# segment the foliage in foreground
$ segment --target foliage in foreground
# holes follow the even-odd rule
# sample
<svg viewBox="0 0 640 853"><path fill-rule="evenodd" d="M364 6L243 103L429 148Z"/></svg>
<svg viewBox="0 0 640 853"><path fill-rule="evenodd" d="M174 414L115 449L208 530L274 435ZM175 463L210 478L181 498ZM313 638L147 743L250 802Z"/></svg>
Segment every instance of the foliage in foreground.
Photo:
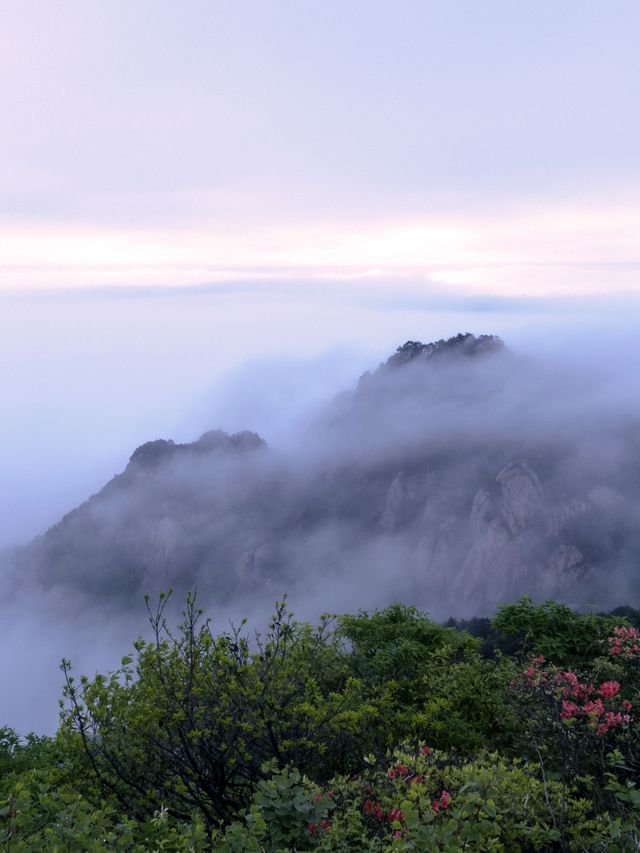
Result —
<svg viewBox="0 0 640 853"><path fill-rule="evenodd" d="M60 728L55 738L19 737L9 729L0 729L0 843L6 851L189 850L252 851L523 850L636 850L640 842L639 737L635 717L640 674L639 631L619 616L579 614L551 601L537 607L529 599L501 608L490 627L494 653L467 632L438 625L416 609L397 605L376 612L323 619L317 627L295 621L282 603L264 636L249 637L242 629L216 634L189 596L181 625L174 631L166 619L167 596L151 611L152 641L138 640L115 673L75 681L69 661L62 662L65 684Z"/></svg>

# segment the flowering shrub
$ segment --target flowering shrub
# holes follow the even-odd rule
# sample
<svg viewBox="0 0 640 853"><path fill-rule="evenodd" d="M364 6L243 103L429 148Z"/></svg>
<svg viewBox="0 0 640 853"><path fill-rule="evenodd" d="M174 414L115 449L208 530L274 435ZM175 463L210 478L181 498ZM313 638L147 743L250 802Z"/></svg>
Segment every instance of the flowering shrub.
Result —
<svg viewBox="0 0 640 853"><path fill-rule="evenodd" d="M589 813L589 803L564 791L557 780L545 784L539 779L537 766L491 753L466 761L444 753L412 747L399 749L379 761L368 757L368 767L360 774L334 778L331 782L331 809L326 818L309 820L302 829L306 838L287 848L273 836L273 823L282 820L273 814L267 821L264 805L255 800L244 821L232 824L214 846L215 850L235 853L241 851L307 851L372 853L401 850L412 851L506 850L516 852L556 848L560 834L549 815L548 803L558 810L564 797L569 824L565 849L586 850L609 842L607 819L597 820ZM317 788L310 780L299 779L305 793L295 795L299 803L317 803ZM231 846L231 839L242 836L246 846ZM284 776L277 772L271 779L277 788ZM408 769L391 776L389 770Z"/></svg>
<svg viewBox="0 0 640 853"><path fill-rule="evenodd" d="M536 656L523 674L524 691L531 690L531 698L538 702L550 712L550 719L558 719L568 725L575 725L579 723L586 729L601 737L616 727L630 724L632 720L631 714L632 702L619 698L620 684L617 680L606 680L598 686L581 680L575 672L568 670L559 670L543 669L544 656ZM513 685L518 690L518 684Z"/></svg>
<svg viewBox="0 0 640 853"><path fill-rule="evenodd" d="M640 654L640 633L637 628L624 626L616 626L613 630L613 635L608 637L610 655L630 659Z"/></svg>
<svg viewBox="0 0 640 853"><path fill-rule="evenodd" d="M591 798L593 808L598 811L618 808L617 796L613 793L617 783L634 784L633 769L637 738L632 701L624 697L627 692L617 678L601 676L607 669L607 661L595 660L593 669L588 675L546 664L544 656L538 654L512 683L510 692L512 705L522 720L526 738L520 745L522 752L538 760L542 779L546 783L551 773L560 780L563 792L572 788ZM624 644L634 645L635 629L617 627L605 644L620 649L612 657L625 656L628 651ZM550 817L560 833L560 839L563 844L568 826L563 799L559 810L555 812L549 807ZM617 750L620 759L611 767L607 756Z"/></svg>

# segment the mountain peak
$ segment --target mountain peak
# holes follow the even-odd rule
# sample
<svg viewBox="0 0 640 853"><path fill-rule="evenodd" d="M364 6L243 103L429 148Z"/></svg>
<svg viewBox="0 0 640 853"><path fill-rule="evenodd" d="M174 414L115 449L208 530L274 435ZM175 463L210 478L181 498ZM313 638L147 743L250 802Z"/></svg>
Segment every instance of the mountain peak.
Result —
<svg viewBox="0 0 640 853"><path fill-rule="evenodd" d="M258 449L265 446L264 440L254 432L245 431L233 434L229 434L221 430L211 430L206 432L196 441L188 443L176 443L172 440L158 439L147 442L137 448L130 458L129 465L145 468L152 468L178 455L182 456L206 453L217 451L226 452L236 451L240 452Z"/></svg>
<svg viewBox="0 0 640 853"><path fill-rule="evenodd" d="M429 360L435 357L448 356L475 356L489 353L504 349L504 342L496 335L484 335L476 336L468 332L461 333L446 340L442 339L425 344L418 341L408 341L397 349L395 353L387 359L384 366L394 368L402 366L417 359L422 360Z"/></svg>

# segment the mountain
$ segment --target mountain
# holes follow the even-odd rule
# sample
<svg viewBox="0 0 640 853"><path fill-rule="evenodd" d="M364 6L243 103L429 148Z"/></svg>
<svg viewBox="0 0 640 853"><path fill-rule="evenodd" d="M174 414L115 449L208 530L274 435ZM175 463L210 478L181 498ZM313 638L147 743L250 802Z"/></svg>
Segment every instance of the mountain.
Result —
<svg viewBox="0 0 640 853"><path fill-rule="evenodd" d="M479 614L526 593L538 598L554 597L581 605L609 606L639 602L640 507L640 424L624 410L603 406L603 390L596 376L572 373L513 354L496 336L463 334L433 343L407 342L373 372L362 376L353 390L337 397L289 448L271 448L256 433L209 432L189 445L156 439L136 449L126 468L100 491L13 557L13 585L34 584L56 596L79 595L113 602L118 607L170 586L183 590L197 584L202 594L219 602L272 600L286 591L320 609L345 610L351 604L374 606L398 599L416 604L439 616Z"/></svg>

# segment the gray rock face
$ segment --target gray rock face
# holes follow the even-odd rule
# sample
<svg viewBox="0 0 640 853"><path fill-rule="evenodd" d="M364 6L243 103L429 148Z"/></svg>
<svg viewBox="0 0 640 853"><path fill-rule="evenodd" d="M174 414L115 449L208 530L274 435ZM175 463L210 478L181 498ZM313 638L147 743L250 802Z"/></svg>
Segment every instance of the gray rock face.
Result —
<svg viewBox="0 0 640 853"><path fill-rule="evenodd" d="M496 480L502 487L502 503L501 514L512 533L516 534L525 528L540 512L542 501L542 490L538 477L524 460L506 465L496 476Z"/></svg>
<svg viewBox="0 0 640 853"><path fill-rule="evenodd" d="M590 509L588 501L570 500L559 506L549 508L545 506L543 489L537 474L525 460L516 460L503 467L494 478L501 490L479 489L474 496L469 517L466 523L452 519L434 533L429 532L421 539L419 555L425 577L437 576L458 557L462 563L462 570L454 581L456 598L464 610L490 607L493 601L507 601L517 596L524 589L534 596L564 595L576 584L586 581L590 571L584 556L574 544L553 544L566 529L568 524Z"/></svg>
<svg viewBox="0 0 640 853"><path fill-rule="evenodd" d="M386 531L391 532L400 528L411 518L420 507L428 487L428 476L421 477L416 474L408 474L404 471L400 471L394 478L386 492L379 523L381 528Z"/></svg>
<svg viewBox="0 0 640 853"><path fill-rule="evenodd" d="M565 593L571 589L576 583L584 581L588 575L588 568L585 564L585 559L582 553L573 545L561 544L551 554L541 575L541 586L543 590L547 589L552 593L559 590Z"/></svg>

